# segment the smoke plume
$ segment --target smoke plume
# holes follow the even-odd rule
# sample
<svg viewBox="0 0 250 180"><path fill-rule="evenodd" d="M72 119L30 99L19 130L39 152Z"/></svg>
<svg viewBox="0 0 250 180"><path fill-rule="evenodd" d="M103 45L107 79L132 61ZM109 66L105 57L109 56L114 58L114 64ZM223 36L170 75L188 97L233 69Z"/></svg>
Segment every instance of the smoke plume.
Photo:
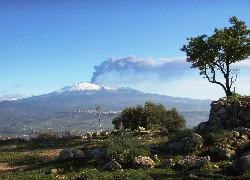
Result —
<svg viewBox="0 0 250 180"><path fill-rule="evenodd" d="M94 66L95 71L91 79L91 83L100 83L100 77L104 77L111 73L115 74L118 79L118 77L122 80L127 80L130 78L135 78L134 80L141 78L148 77L146 78L152 77L160 79L165 79L174 78L180 76L184 73L190 69L190 64L185 61L185 57L178 57L169 59L165 58L161 58L156 60L151 58L137 58L133 56L131 56L124 58L117 58L111 57L101 63L100 65Z"/></svg>

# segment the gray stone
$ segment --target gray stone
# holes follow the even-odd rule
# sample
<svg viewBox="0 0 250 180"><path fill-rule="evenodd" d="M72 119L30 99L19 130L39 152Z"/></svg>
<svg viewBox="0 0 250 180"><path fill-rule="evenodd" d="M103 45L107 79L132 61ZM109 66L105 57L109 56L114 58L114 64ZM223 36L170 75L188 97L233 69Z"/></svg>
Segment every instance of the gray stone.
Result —
<svg viewBox="0 0 250 180"><path fill-rule="evenodd" d="M188 156L183 156L182 158L181 156L181 159L177 161L177 164L180 166L188 168L198 168L203 166L209 163L210 163L210 158L209 156L205 157Z"/></svg>
<svg viewBox="0 0 250 180"><path fill-rule="evenodd" d="M85 155L89 158L99 159L100 158L102 154L101 155L101 150L99 149L94 149L90 151Z"/></svg>
<svg viewBox="0 0 250 180"><path fill-rule="evenodd" d="M198 129L205 129L207 125L207 123L206 122L202 122L198 125Z"/></svg>
<svg viewBox="0 0 250 180"><path fill-rule="evenodd" d="M155 166L155 164L153 160L148 157L138 156L139 157L135 157L133 161L133 167L136 168L151 168Z"/></svg>
<svg viewBox="0 0 250 180"><path fill-rule="evenodd" d="M209 151L212 153L216 153L220 158L225 159L230 159L235 156L235 151L233 150L228 149L230 148L224 148L217 146L211 146L210 148L209 146Z"/></svg>
<svg viewBox="0 0 250 180"><path fill-rule="evenodd" d="M170 151L175 152L180 153L186 151L186 144L183 142L174 142L168 145L168 147L172 150Z"/></svg>
<svg viewBox="0 0 250 180"><path fill-rule="evenodd" d="M78 149L72 149L71 151L73 155L73 158L76 159L83 157L84 155L83 151L82 151Z"/></svg>
<svg viewBox="0 0 250 180"><path fill-rule="evenodd" d="M204 140L200 135L196 133L192 133L191 135L186 138L182 139L181 142L185 142L189 147L196 148L201 148L203 146Z"/></svg>
<svg viewBox="0 0 250 180"><path fill-rule="evenodd" d="M244 119L245 115L246 117L246 112L242 110L240 112L239 110L238 116L242 119Z"/></svg>
<svg viewBox="0 0 250 180"><path fill-rule="evenodd" d="M247 152L242 155L242 156L246 156L250 155L250 151Z"/></svg>
<svg viewBox="0 0 250 180"><path fill-rule="evenodd" d="M75 149L63 149L59 154L59 159L64 160L69 160L76 159L80 158L84 156L84 154L81 150Z"/></svg>
<svg viewBox="0 0 250 180"><path fill-rule="evenodd" d="M246 116L245 117L245 121L250 121L250 115Z"/></svg>
<svg viewBox="0 0 250 180"><path fill-rule="evenodd" d="M161 167L165 168L169 168L175 166L175 164L173 160L174 159L166 159L168 160L164 160L161 165Z"/></svg>
<svg viewBox="0 0 250 180"><path fill-rule="evenodd" d="M114 158L113 160L103 166L102 170L104 171L117 170L122 170L122 166L117 162L116 161Z"/></svg>
<svg viewBox="0 0 250 180"><path fill-rule="evenodd" d="M228 109L225 107L221 107L218 111L219 116L220 115L223 114L227 114L228 113Z"/></svg>
<svg viewBox="0 0 250 180"><path fill-rule="evenodd" d="M233 162L233 169L238 173L243 173L250 170L250 155L246 155L248 156L242 156L241 158L237 159L234 161Z"/></svg>

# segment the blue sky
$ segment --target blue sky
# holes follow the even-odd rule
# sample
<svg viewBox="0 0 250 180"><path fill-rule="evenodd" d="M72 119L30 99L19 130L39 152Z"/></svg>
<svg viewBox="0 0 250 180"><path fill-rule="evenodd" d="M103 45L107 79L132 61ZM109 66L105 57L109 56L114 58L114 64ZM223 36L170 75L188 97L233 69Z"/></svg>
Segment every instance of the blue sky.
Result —
<svg viewBox="0 0 250 180"><path fill-rule="evenodd" d="M137 61L145 63L161 64L163 62L169 61L171 65L167 66L163 77L158 71L164 72L162 68L151 71L134 69L134 71L117 71L113 70L101 75L97 83L118 86L128 86L146 92L164 94L172 96L186 97L204 99L208 98L215 99L225 95L221 87L209 83L199 75L197 71L188 67L185 63L185 54L179 50L187 42L186 38L205 34L212 35L214 28L222 28L230 25L228 19L233 15L242 20L250 27L250 0L191 0L187 1L179 0L130 0L126 1L118 0L42 0L28 0L24 1L18 0L0 0L0 100L9 98L36 95L52 92L65 86L84 81L91 81L95 67L110 59L127 59L131 56ZM236 89L240 93L250 95L250 72L249 59L247 62L240 64L241 70ZM183 61L182 66L174 61Z"/></svg>

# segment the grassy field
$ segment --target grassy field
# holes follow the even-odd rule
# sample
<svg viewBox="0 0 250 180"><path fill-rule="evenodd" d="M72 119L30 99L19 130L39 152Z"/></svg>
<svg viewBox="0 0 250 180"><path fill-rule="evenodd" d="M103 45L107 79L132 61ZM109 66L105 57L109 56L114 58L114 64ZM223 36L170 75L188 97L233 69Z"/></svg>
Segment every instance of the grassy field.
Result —
<svg viewBox="0 0 250 180"><path fill-rule="evenodd" d="M183 179L187 178L186 172L191 170L179 167L169 168L164 168L160 165L163 160L167 158L178 159L180 155L169 155L165 153L159 153L155 168L141 169L133 169L127 165L123 166L123 171L100 171L104 164L108 162L106 158L99 160L83 157L82 158L68 161L63 161L59 160L58 156L61 149L72 148L76 148L81 150L86 153L92 149L98 148L102 149L112 142L120 141L118 135L110 135L106 136L101 136L95 139L88 140L84 139L70 139L62 138L34 139L26 140L18 139L0 140L0 179L14 180L39 179L153 179ZM236 176L232 169L232 162L227 160L222 161L212 157L211 163L193 171L197 173L210 174L220 174L224 176ZM168 137L161 134L158 138L151 138L158 135L158 133L145 133L147 134L127 135L124 139L131 139L137 143L130 147L147 147L150 143L154 143L163 145L168 141ZM193 152L192 155L207 155L206 149ZM116 146L109 150L109 154L113 151L119 151ZM249 173L241 175L241 177L249 177ZM148 154L152 159L154 154L150 153ZM144 148L145 152L149 149Z"/></svg>

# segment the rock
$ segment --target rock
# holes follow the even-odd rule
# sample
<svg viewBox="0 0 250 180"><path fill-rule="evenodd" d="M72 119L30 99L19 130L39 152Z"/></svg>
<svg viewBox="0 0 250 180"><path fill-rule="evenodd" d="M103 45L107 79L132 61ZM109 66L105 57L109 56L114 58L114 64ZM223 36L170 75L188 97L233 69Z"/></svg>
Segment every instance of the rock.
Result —
<svg viewBox="0 0 250 180"><path fill-rule="evenodd" d="M188 146L194 148L201 148L203 146L204 140L200 135L196 133L192 133L189 137L182 139L181 142L185 142L187 145Z"/></svg>
<svg viewBox="0 0 250 180"><path fill-rule="evenodd" d="M137 130L140 132L145 132L145 128L140 126L138 126Z"/></svg>
<svg viewBox="0 0 250 180"><path fill-rule="evenodd" d="M238 149L238 148L242 148L246 146L249 142L248 139L236 139L234 143L233 144L234 147Z"/></svg>
<svg viewBox="0 0 250 180"><path fill-rule="evenodd" d="M234 131L236 131L240 133L240 135L245 135L250 136L250 129L242 127L237 127L239 128L235 128Z"/></svg>
<svg viewBox="0 0 250 180"><path fill-rule="evenodd" d="M188 156L183 156L182 158L181 156L181 159L177 161L177 164L180 166L188 168L198 168L203 166L209 163L210 163L210 158L209 156L205 157Z"/></svg>
<svg viewBox="0 0 250 180"><path fill-rule="evenodd" d="M228 149L230 148L224 148L217 146L211 146L210 148L209 146L209 151L212 153L216 153L220 158L225 159L231 159L234 155L235 157L235 151L233 150Z"/></svg>
<svg viewBox="0 0 250 180"><path fill-rule="evenodd" d="M149 144L149 147L150 151L157 152L158 150L158 145L156 144L153 143Z"/></svg>
<svg viewBox="0 0 250 180"><path fill-rule="evenodd" d="M153 160L148 157L138 156L139 157L135 157L133 161L133 167L136 168L150 168L155 166L155 164Z"/></svg>
<svg viewBox="0 0 250 180"><path fill-rule="evenodd" d="M249 116L245 116L245 121L250 121L250 116L248 115Z"/></svg>
<svg viewBox="0 0 250 180"><path fill-rule="evenodd" d="M233 162L233 169L238 173L245 173L245 172L250 170L250 155L246 155L248 156L242 156L241 158L237 159L234 161Z"/></svg>
<svg viewBox="0 0 250 180"><path fill-rule="evenodd" d="M161 165L161 167L165 168L169 168L175 166L175 162L174 164L173 159L168 159L164 161L163 161Z"/></svg>
<svg viewBox="0 0 250 180"><path fill-rule="evenodd" d="M78 149L72 149L71 151L73 155L73 158L76 159L83 157L84 155L83 151L82 151Z"/></svg>
<svg viewBox="0 0 250 180"><path fill-rule="evenodd" d="M205 129L207 126L207 122L202 122L198 125L198 129Z"/></svg>
<svg viewBox="0 0 250 180"><path fill-rule="evenodd" d="M170 147L171 152L182 153L186 151L186 146L185 142L174 142L168 145L169 149Z"/></svg>
<svg viewBox="0 0 250 180"><path fill-rule="evenodd" d="M92 133L91 132L87 132L85 136L87 140L88 139L91 139L92 137Z"/></svg>
<svg viewBox="0 0 250 180"><path fill-rule="evenodd" d="M84 156L84 154L81 150L75 149L63 149L59 154L59 159L64 160L70 160L80 158Z"/></svg>
<svg viewBox="0 0 250 180"><path fill-rule="evenodd" d="M87 158L92 159L90 158L99 159L100 158L102 154L101 155L101 150L99 149L94 149L90 151L86 154Z"/></svg>
<svg viewBox="0 0 250 180"><path fill-rule="evenodd" d="M114 158L113 160L103 166L102 170L104 171L108 170L106 171L115 170L122 170L122 166L117 162L116 161Z"/></svg>
<svg viewBox="0 0 250 180"><path fill-rule="evenodd" d="M183 153L194 148L197 149L201 148L203 145L204 140L203 139L200 135L196 133L192 133L191 135L185 138L181 139L181 141L179 142L174 142L168 145L169 149L170 147L171 152Z"/></svg>
<svg viewBox="0 0 250 180"><path fill-rule="evenodd" d="M228 109L225 107L221 107L218 111L219 116L220 115L223 114L227 114L228 113Z"/></svg>
<svg viewBox="0 0 250 180"><path fill-rule="evenodd" d="M226 134L226 136L227 136L231 137L230 136L234 138L238 138L240 135L240 133L236 131L232 131Z"/></svg>
<svg viewBox="0 0 250 180"><path fill-rule="evenodd" d="M246 156L250 155L250 151L247 152L242 155L242 156Z"/></svg>

